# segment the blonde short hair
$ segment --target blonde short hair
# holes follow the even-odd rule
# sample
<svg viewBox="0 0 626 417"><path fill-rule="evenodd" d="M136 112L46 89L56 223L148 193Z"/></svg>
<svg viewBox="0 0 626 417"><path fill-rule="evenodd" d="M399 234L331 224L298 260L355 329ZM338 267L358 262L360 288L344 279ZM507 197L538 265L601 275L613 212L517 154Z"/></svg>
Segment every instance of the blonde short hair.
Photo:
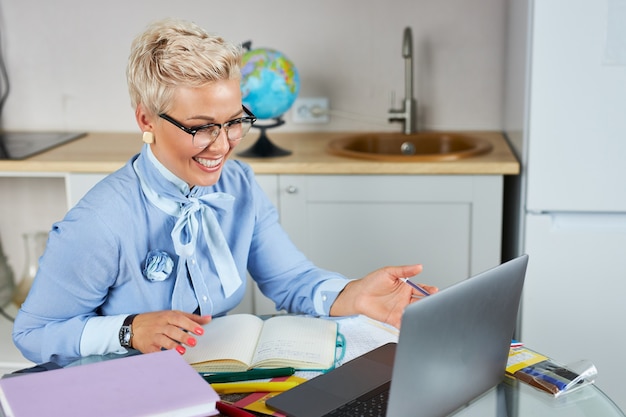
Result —
<svg viewBox="0 0 626 417"><path fill-rule="evenodd" d="M218 36L209 34L197 25L187 21L167 19L153 23L133 41L127 69L127 80L132 106L136 109L139 104L143 105L145 110L155 115L167 112L172 102L174 92L177 87L199 87L218 80L237 79L241 77L240 68L242 53L241 46L230 43Z"/></svg>

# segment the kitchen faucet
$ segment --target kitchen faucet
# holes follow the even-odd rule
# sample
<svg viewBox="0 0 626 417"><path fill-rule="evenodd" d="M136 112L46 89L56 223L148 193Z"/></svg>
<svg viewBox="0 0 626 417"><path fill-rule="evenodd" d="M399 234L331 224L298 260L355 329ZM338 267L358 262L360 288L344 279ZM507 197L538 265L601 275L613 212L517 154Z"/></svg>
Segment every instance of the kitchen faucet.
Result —
<svg viewBox="0 0 626 417"><path fill-rule="evenodd" d="M417 103L413 96L413 51L412 32L410 27L406 27L404 30L402 48L402 53L405 63L405 96L402 109L390 109L388 114L389 118L389 122L402 121L404 126L403 129L404 134L410 134L416 132L417 110Z"/></svg>

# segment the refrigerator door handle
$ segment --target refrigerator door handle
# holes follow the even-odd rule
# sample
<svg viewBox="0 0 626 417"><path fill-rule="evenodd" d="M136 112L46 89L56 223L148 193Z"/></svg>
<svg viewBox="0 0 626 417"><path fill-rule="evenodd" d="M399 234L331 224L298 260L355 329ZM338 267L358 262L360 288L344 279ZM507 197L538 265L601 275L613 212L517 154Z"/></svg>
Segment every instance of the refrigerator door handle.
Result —
<svg viewBox="0 0 626 417"><path fill-rule="evenodd" d="M626 212L622 213L606 212L545 212L541 214L546 214L550 216L553 230L568 231L582 231L587 230L592 231L612 231L616 233L626 233Z"/></svg>

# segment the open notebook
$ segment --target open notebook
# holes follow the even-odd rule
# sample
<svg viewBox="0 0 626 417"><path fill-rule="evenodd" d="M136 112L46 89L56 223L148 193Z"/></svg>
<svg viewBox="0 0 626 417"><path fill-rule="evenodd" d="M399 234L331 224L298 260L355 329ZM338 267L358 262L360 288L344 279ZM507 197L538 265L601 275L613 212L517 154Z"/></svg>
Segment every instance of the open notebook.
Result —
<svg viewBox="0 0 626 417"><path fill-rule="evenodd" d="M516 322L528 259L527 254L519 257L450 287L407 307L404 313L398 344L385 344L331 371L267 400L267 405L291 417L317 417L329 415L340 416L343 409L362 406L370 412L378 406L380 416L401 417L416 415L422 417L447 415L498 384L504 376L507 359ZM350 411L344 415L362 415Z"/></svg>

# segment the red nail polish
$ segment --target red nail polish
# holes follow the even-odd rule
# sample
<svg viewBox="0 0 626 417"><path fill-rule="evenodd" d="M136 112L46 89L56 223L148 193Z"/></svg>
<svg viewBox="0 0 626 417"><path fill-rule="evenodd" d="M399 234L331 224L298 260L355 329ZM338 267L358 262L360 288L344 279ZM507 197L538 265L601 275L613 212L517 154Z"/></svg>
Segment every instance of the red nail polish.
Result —
<svg viewBox="0 0 626 417"><path fill-rule="evenodd" d="M194 329L194 333L198 335L202 335L204 331L202 327L197 327Z"/></svg>
<svg viewBox="0 0 626 417"><path fill-rule="evenodd" d="M176 351L180 354L182 355L184 354L186 350L183 346L179 345L176 347Z"/></svg>
<svg viewBox="0 0 626 417"><path fill-rule="evenodd" d="M192 337L189 337L187 341L187 344L193 347L194 346L196 345L196 339Z"/></svg>

